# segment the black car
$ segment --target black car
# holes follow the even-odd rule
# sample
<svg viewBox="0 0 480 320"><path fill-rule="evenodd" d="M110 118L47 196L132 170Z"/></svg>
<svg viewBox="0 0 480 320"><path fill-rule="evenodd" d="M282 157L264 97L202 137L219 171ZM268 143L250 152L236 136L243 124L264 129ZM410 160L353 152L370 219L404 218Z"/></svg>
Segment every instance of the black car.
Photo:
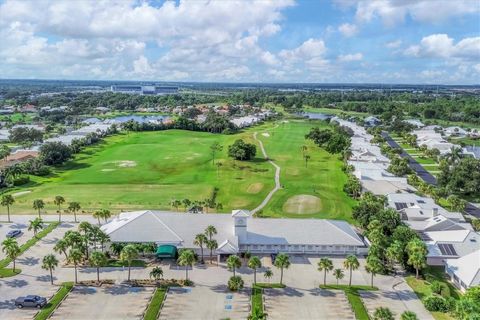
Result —
<svg viewBox="0 0 480 320"><path fill-rule="evenodd" d="M44 306L47 302L46 298L34 295L29 295L25 297L20 297L15 300L15 304L18 308L29 307L33 307L40 308Z"/></svg>
<svg viewBox="0 0 480 320"><path fill-rule="evenodd" d="M9 231L6 235L7 238L14 238L22 234L22 231L20 230L13 230Z"/></svg>

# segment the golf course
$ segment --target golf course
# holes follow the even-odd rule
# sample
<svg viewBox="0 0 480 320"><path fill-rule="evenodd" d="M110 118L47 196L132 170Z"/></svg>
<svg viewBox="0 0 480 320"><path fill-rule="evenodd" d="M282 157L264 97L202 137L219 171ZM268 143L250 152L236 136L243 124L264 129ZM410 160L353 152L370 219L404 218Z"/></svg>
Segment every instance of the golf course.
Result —
<svg viewBox="0 0 480 320"><path fill-rule="evenodd" d="M347 177L341 170L341 162L336 155L331 155L303 137L313 126L326 126L324 122L303 120L286 120L288 121L271 122L244 130L238 134L228 135L178 130L125 133L109 137L99 144L86 149L63 167L57 168L49 177L31 177L32 182L11 192L16 201L12 208L12 213L35 213L31 206L35 199L43 199L46 213L56 213L57 208L53 203L55 196L62 195L67 202L75 201L80 203L83 212L88 213L103 208L109 209L114 213L128 210L159 209L184 211L184 207L175 208L171 206L172 200L204 200L211 197L214 189L218 190L215 201L223 206L220 212L229 212L233 209L240 208L252 209L258 206L274 187L275 168L263 157L258 143L253 136L257 131L257 139L261 140L270 160L281 167L280 181L282 186L258 214L271 217L326 218L351 220L351 209L354 203L342 190ZM257 155L252 161L235 161L227 156L229 146L238 138L257 145ZM216 154L214 165L210 146L215 142L221 144L224 149ZM304 152L311 157L306 165L304 158Z"/></svg>

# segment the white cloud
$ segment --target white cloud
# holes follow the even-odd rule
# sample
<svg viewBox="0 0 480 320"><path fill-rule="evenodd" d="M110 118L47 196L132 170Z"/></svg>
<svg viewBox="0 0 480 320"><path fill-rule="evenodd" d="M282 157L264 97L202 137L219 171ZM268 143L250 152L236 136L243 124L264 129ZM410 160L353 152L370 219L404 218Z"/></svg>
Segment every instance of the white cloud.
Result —
<svg viewBox="0 0 480 320"><path fill-rule="evenodd" d="M356 11L355 16L357 21L363 23L368 22L376 18L380 18L386 26L392 26L404 22L407 16L416 21L426 23L438 23L446 20L450 18L460 17L469 14L478 14L480 11L480 7L475 0L374 0L376 1L368 0L353 1L351 0L335 0L342 7L356 7Z"/></svg>
<svg viewBox="0 0 480 320"><path fill-rule="evenodd" d="M357 26L353 24L345 23L341 25L340 25L338 29L343 35L347 37L351 37L357 34L358 30Z"/></svg>
<svg viewBox="0 0 480 320"><path fill-rule="evenodd" d="M418 45L413 45L407 48L404 52L407 56L421 57L450 59L473 60L480 60L480 37L467 38L463 39L455 44L453 38L451 38L446 34L434 34L423 38Z"/></svg>
<svg viewBox="0 0 480 320"><path fill-rule="evenodd" d="M320 39L315 39L311 38L304 42L298 47L294 49L290 50L280 50L279 56L286 60L291 62L319 57L324 55L326 51L326 47L324 41Z"/></svg>
<svg viewBox="0 0 480 320"><path fill-rule="evenodd" d="M392 41L385 44L386 47L390 49L395 49L399 48L402 44L402 41L400 40L394 40L396 41Z"/></svg>
<svg viewBox="0 0 480 320"><path fill-rule="evenodd" d="M344 62L360 61L364 58L363 57L362 53L357 53L353 54L339 55L337 59L339 60L337 61Z"/></svg>

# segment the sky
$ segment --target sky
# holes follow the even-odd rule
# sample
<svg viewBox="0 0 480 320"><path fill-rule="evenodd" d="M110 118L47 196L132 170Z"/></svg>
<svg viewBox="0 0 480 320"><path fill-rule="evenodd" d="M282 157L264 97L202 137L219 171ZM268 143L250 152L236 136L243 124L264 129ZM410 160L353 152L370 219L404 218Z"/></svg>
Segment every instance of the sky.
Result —
<svg viewBox="0 0 480 320"><path fill-rule="evenodd" d="M0 78L175 81L227 82L385 83L444 84L480 84L480 0L309 0L237 1L231 0L211 1L109 0L0 0Z"/></svg>

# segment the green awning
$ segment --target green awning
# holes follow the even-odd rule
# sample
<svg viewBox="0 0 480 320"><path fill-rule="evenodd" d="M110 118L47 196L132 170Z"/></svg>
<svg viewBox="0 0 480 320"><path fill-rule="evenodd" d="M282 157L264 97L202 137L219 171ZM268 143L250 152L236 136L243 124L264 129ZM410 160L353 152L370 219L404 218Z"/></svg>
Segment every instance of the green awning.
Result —
<svg viewBox="0 0 480 320"><path fill-rule="evenodd" d="M176 258L177 254L177 249L175 246L171 245L159 245L157 249L156 254L158 258Z"/></svg>

